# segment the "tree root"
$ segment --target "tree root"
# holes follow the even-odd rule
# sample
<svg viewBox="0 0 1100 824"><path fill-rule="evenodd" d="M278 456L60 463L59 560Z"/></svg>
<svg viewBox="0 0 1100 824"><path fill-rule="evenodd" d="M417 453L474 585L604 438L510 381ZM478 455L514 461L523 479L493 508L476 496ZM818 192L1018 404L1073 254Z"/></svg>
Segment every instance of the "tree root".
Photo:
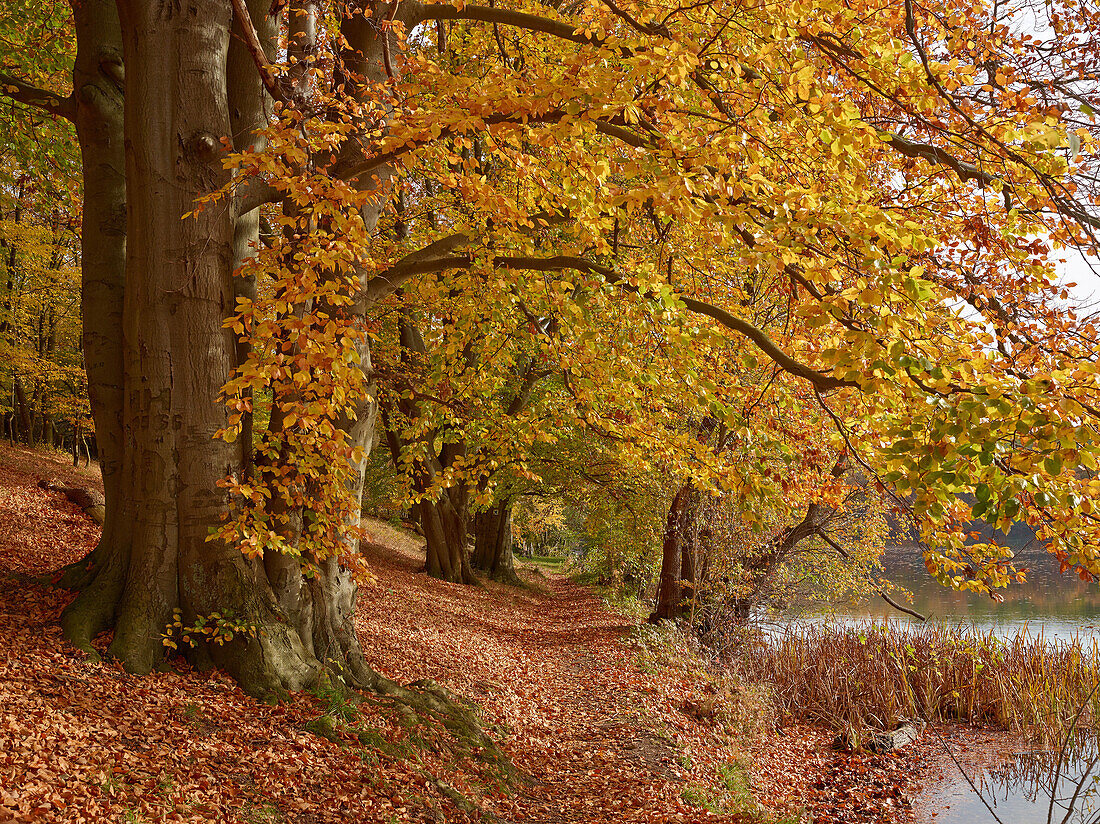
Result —
<svg viewBox="0 0 1100 824"><path fill-rule="evenodd" d="M485 764L500 778L509 782L526 779L492 738L484 731L470 708L452 697L441 686L427 679L414 682L404 687L371 671L374 676L370 683L363 684L370 692L392 702L413 722L425 718L443 725L464 750L479 761Z"/></svg>
<svg viewBox="0 0 1100 824"><path fill-rule="evenodd" d="M420 769L420 773L441 795L447 798L459 809L468 815L475 817L488 824L497 824L500 820L492 813L482 808L472 801L450 784L434 776L426 770Z"/></svg>
<svg viewBox="0 0 1100 824"><path fill-rule="evenodd" d="M71 502L79 506L86 515L99 526L103 526L105 518L105 500L103 495L94 489L79 487L74 487L46 479L40 479L37 485L44 490L58 492L62 494Z"/></svg>

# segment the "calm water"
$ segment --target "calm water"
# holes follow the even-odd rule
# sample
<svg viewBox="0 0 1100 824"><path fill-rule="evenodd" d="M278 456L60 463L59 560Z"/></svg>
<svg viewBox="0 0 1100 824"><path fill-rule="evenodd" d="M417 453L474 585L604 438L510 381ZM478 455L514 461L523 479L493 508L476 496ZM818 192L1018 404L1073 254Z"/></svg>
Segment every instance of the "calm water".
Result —
<svg viewBox="0 0 1100 824"><path fill-rule="evenodd" d="M1100 754L1094 741L1082 743L1055 774L1055 759L1048 753L1031 753L1014 758L994 769L978 768L961 760L971 780L981 792L981 799L963 775L953 768L943 781L928 787L917 805L922 824L980 824L999 820L1008 824L1100 824ZM1030 567L1028 581L1003 591L1003 603L985 596L950 592L929 579L916 546L900 546L889 550L883 562L889 578L913 592L912 607L936 621L965 624L1006 637L1022 631L1052 639L1100 636L1100 586L1058 573L1056 562L1049 556L1021 541L1017 549L1017 565ZM885 620L903 623L910 620L878 598L870 602L839 609L832 618L846 624Z"/></svg>
<svg viewBox="0 0 1100 824"><path fill-rule="evenodd" d="M889 549L884 559L887 577L912 592L915 599L911 606L932 620L969 624L978 629L993 630L1002 635L1011 635L1024 630L1050 638L1069 638L1079 633L1083 635L1100 634L1100 586L1080 581L1077 577L1058 573L1057 564L1048 554L1033 548L1020 548L1017 554L1017 565L1029 567L1028 580L1001 591L1002 603L978 594L952 592L931 580L924 568L919 549L914 546L900 546ZM910 620L877 597L866 603L839 608L835 617L845 623L870 620L906 621ZM906 603L900 595L894 595L895 600Z"/></svg>
<svg viewBox="0 0 1100 824"><path fill-rule="evenodd" d="M1021 755L994 769L975 769L963 764L982 798L956 770L941 783L928 787L917 805L917 820L923 824L976 824L999 821L1009 824L1045 824L1048 820L1054 824L1096 824L1100 819L1100 778L1097 774L1097 744L1093 741L1084 743L1057 769L1057 760L1048 753L1034 753Z"/></svg>

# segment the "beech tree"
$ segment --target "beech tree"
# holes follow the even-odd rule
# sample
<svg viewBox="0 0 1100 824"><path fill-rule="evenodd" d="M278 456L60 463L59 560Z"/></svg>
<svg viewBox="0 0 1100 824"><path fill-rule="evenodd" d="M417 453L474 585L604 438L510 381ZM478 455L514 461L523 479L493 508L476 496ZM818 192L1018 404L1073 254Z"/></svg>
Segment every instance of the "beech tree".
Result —
<svg viewBox="0 0 1100 824"><path fill-rule="evenodd" d="M107 500L103 540L92 555L61 578L80 593L62 618L67 636L86 650L97 632L114 627L110 653L139 673L163 658L166 626L209 628L208 641L188 653L221 665L257 695L304 687L326 671L381 690L398 690L366 667L352 625L362 462L374 443L375 393L370 355L382 319L404 300L429 307L454 294L466 297L454 326L506 329L506 319L555 317L563 333L545 352L590 424L612 437L641 472L664 461L747 500L780 487L777 476L694 467L691 437L667 425L668 395L726 425L742 445L757 439L715 379L775 364L766 400L778 418L820 410L862 471L906 499L929 545L928 568L948 585L979 589L1004 584L1015 572L1004 548L967 542L964 525L974 515L1002 527L1027 519L1065 567L1098 574L1096 328L1066 305L1053 268L1058 249L1094 242L1094 21L1085 5L1047 6L1049 36L1041 43L1013 22L1014 9L963 0L745 4L723 0L658 9L618 0L494 4L317 2L78 0L70 18L76 45L71 88L35 71L33 54L4 54L0 89L10 100L74 122L83 160L84 351ZM762 293L784 308L781 325L760 326L744 307ZM464 375L471 393L492 384L485 357ZM549 415L534 426L551 439L558 422ZM270 419L260 427L255 406L270 399ZM662 368L642 356L657 339Z"/></svg>

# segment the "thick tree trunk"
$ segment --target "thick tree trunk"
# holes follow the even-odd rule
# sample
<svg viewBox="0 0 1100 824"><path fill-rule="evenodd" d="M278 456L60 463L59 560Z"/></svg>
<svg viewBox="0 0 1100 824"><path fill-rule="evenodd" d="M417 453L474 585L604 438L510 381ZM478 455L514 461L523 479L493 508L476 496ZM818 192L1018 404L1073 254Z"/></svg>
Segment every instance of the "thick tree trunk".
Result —
<svg viewBox="0 0 1100 824"><path fill-rule="evenodd" d="M487 573L494 581L514 585L522 584L514 569L511 500L504 500L475 516L474 525L475 546L473 564L474 568Z"/></svg>
<svg viewBox="0 0 1100 824"><path fill-rule="evenodd" d="M180 14L160 4L136 1L119 4L127 78L125 115L127 236L125 289L121 333L114 326L113 301L105 298L109 311L90 312L87 332L95 343L109 342L88 359L110 374L116 366L104 352L122 341L121 402L116 405L99 396L97 424L102 459L123 458L117 471L106 469L107 519L92 578L63 618L68 637L87 649L95 632L115 624L109 652L133 672L149 672L164 656L163 636L177 609L185 626L216 611L246 629L225 645L209 645L208 651L250 691L258 695L300 688L315 679L319 666L284 620L262 574L237 549L206 540L227 505L217 483L241 463L240 450L214 438L227 419L217 394L235 364L235 345L221 325L232 304L233 220L220 210L209 210L192 219L180 220L194 205L194 198L223 182L219 137L229 132L224 70L230 22L227 5L201 0ZM121 449L112 449L113 416L121 412ZM118 283L100 283L101 291L115 297ZM106 386L113 401L114 381Z"/></svg>
<svg viewBox="0 0 1100 824"><path fill-rule="evenodd" d="M83 162L83 199L81 239L83 351L98 460L104 484L105 518L102 539L89 557L67 569L59 583L82 591L62 614L62 627L72 642L89 650L91 638L111 625L128 553L126 527L121 515L119 490L123 450L122 415L122 320L125 273L126 191L123 127L123 77L121 32L114 0L84 0L72 3L78 52L73 73L76 130Z"/></svg>
<svg viewBox="0 0 1100 824"><path fill-rule="evenodd" d="M662 565L655 608L648 620L651 624L663 620L676 620L682 615L683 595L681 577L684 566L682 559L682 553L687 535L691 528L690 519L694 494L694 489L689 482L680 487L671 503L667 517L662 548Z"/></svg>
<svg viewBox="0 0 1100 824"><path fill-rule="evenodd" d="M431 689L419 694L387 681L367 667L354 632L355 582L335 559L307 559L313 574L306 577L296 556L248 560L237 548L207 539L229 505L218 481L250 467L244 447L214 437L228 419L218 393L244 354L222 323L234 306L233 270L256 234L255 216L212 207L183 220L197 197L225 183L220 136L231 134L243 144L248 123L262 121L262 110L230 107L230 90L242 102L252 81L240 54L230 55L231 5L217 0L196 0L182 8L146 0L112 2L89 0L77 5L78 67L74 73L83 126L78 127L88 175L85 240L86 351L106 494L104 535L94 555L67 572L64 582L80 592L62 618L66 636L87 652L96 633L114 627L109 652L133 672L146 672L163 661L165 633L177 616L185 627L218 613L233 639L185 651L198 662L221 665L253 695L273 696L311 684L326 670L460 725L491 753L499 754L464 710ZM382 49L377 22L358 19L347 34L368 80L378 82ZM373 437L373 392L366 393L354 418L341 422L351 442L369 452ZM464 507L435 507L442 545L452 548L465 532ZM118 124L123 61L126 67L125 155ZM371 232L386 201L380 197L362 217ZM270 6L251 2L258 21ZM360 367L369 371L369 352L362 350ZM450 557L460 571L469 563ZM352 482L361 495L361 475Z"/></svg>
<svg viewBox="0 0 1100 824"><path fill-rule="evenodd" d="M468 548L468 515L462 502L454 503L445 489L436 501L421 501L417 506L426 542L426 570L429 576L454 583L470 584L478 582L470 564Z"/></svg>

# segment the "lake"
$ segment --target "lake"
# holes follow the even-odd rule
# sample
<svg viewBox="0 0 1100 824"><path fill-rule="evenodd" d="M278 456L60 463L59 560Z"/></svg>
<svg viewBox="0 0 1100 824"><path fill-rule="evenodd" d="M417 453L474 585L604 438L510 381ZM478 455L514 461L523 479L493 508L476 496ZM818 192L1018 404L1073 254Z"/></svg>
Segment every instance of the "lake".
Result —
<svg viewBox="0 0 1100 824"><path fill-rule="evenodd" d="M970 781L952 765L942 781L930 783L915 806L920 824L981 824L1000 820L1006 824L1100 824L1100 781L1096 740L1082 742L1056 773L1056 761L1047 753L1025 753L989 767L959 757ZM914 593L912 607L932 620L969 625L1005 638L1023 632L1055 641L1100 636L1100 586L1080 581L1076 576L1059 574L1056 560L1023 539L1015 547L1017 565L1030 567L1027 581L1002 591L1003 602L971 593L954 593L933 582L925 571L918 546L910 544L890 548L883 559L887 577ZM850 626L871 620L908 623L913 621L878 598L870 602L843 607L827 618ZM981 799L974 790L971 781L981 790ZM801 620L822 620L805 615Z"/></svg>
<svg viewBox="0 0 1100 824"><path fill-rule="evenodd" d="M970 624L981 630L994 630L999 635L1013 635L1019 631L1027 631L1034 635L1041 633L1047 638L1070 638L1077 634L1089 635L1100 632L1100 586L1083 582L1073 575L1058 573L1058 563L1042 550L1027 546L1017 549L1017 565L1029 567L1028 580L1000 591L1004 601L998 602L986 595L952 592L931 579L924 567L919 548L915 544L889 548L883 558L886 577L912 592L914 600L911 606L932 620ZM838 607L836 617L846 623L870 620L910 621L878 597L865 603ZM894 599L906 603L899 595Z"/></svg>

